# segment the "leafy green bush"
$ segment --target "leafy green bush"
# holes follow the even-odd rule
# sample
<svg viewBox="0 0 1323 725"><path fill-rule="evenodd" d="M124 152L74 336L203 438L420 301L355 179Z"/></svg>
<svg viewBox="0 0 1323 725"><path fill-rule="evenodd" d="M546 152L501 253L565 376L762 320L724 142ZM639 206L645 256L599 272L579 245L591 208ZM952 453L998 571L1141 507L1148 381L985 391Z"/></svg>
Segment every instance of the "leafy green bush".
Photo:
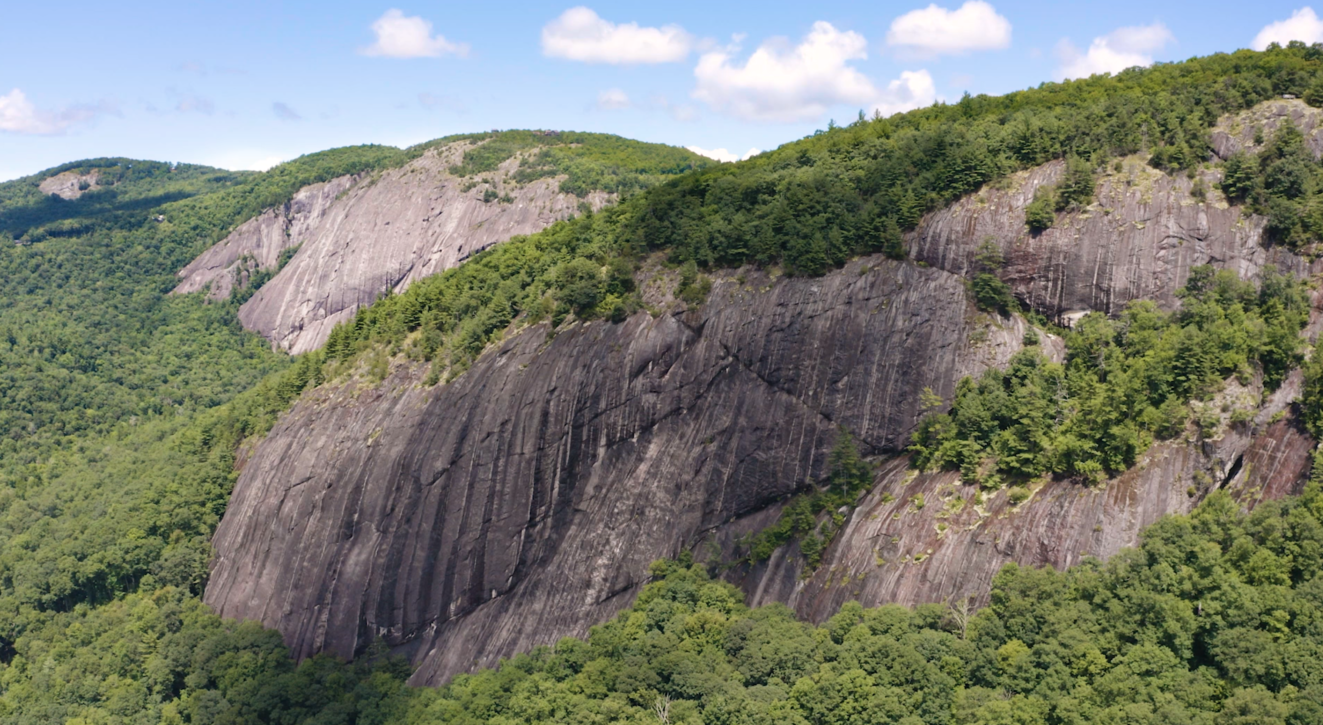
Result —
<svg viewBox="0 0 1323 725"><path fill-rule="evenodd" d="M975 261L974 274L970 282L970 287L976 306L985 311L1006 315L1018 309L1018 304L1013 296L1010 286L998 277L997 273L1004 265L1004 260L999 248L993 242L986 242L979 248Z"/></svg>
<svg viewBox="0 0 1323 725"><path fill-rule="evenodd" d="M1055 210L1056 204L1053 187L1045 185L1036 189L1032 200L1026 207L1026 223L1030 231L1037 234L1051 227L1055 222Z"/></svg>
<svg viewBox="0 0 1323 725"><path fill-rule="evenodd" d="M1056 211L1061 211L1075 207L1084 207L1093 201L1095 185L1093 164L1077 156L1069 156L1066 162L1066 168L1060 182L1056 185L1054 206Z"/></svg>
<svg viewBox="0 0 1323 725"><path fill-rule="evenodd" d="M682 267L680 280L676 292L676 297L683 301L692 308L704 303L709 296L712 284L711 280L705 275L698 274L696 265L691 261Z"/></svg>

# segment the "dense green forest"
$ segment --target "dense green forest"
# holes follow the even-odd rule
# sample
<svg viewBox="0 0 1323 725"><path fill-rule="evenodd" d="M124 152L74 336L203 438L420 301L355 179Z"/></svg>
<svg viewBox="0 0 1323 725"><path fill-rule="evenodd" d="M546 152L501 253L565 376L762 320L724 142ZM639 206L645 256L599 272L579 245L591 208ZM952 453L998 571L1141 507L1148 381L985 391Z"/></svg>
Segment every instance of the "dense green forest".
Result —
<svg viewBox="0 0 1323 725"><path fill-rule="evenodd" d="M1008 566L994 580L989 606L970 616L959 604L865 609L851 602L819 628L800 622L781 604L749 611L735 588L711 580L701 565L661 562L653 566L653 579L632 607L592 631L586 641L571 639L509 660L498 670L458 677L446 688L411 692L405 723L484 723L619 722L839 724L1199 723L1234 725L1320 722L1323 710L1323 532L1323 490L1315 483L1302 498L1264 504L1246 518L1225 494L1215 493L1189 517L1171 517L1148 529L1139 548L1121 553L1104 564L1091 560L1062 573Z"/></svg>
<svg viewBox="0 0 1323 725"><path fill-rule="evenodd" d="M659 253L683 270L685 302L703 303L702 271L751 263L816 275L865 252L904 258L903 233L929 211L1018 169L1065 157L1074 175L1046 204L1041 220L1089 199L1092 174L1113 156L1150 152L1153 165L1176 174L1207 162L1207 132L1218 117L1284 93L1303 95L1323 79L1323 48L1296 46L1259 53L1245 51L956 103L834 128L739 164L707 165L683 153L589 135L481 134L455 172L478 177L515 153L528 154L521 181L563 173L567 192L599 188L621 192L623 203L502 245L363 310L333 334L325 350L290 361L238 327L232 301L207 306L197 297L169 298L175 271L242 221L315 181L395 167L429 148L358 147L311 155L259 175L107 158L59 170L104 170L106 183L69 202L36 193L37 177L0 185L0 717L16 723L308 723L615 721L1001 723L1075 722L1308 723L1320 721L1320 494L1262 506L1246 518L1216 495L1192 516L1160 522L1137 551L1062 573L1009 569L999 576L990 606L971 618L944 608L850 608L821 628L796 622L782 607L746 611L735 592L690 564L658 564L656 581L633 607L582 642L566 641L435 691L403 690L407 666L375 652L351 666L321 656L295 667L274 633L215 619L196 599L206 577L207 543L234 483L234 451L243 440L262 433L302 391L374 355L405 354L433 362L432 382L457 374L513 325L578 318L621 319L642 306L633 276L644 255ZM1064 367L1026 353L1010 369L964 385L948 424L930 425L933 462L953 466L996 458L984 483L1047 472L1090 476L1123 468L1228 375L1264 375L1271 384L1299 361L1299 285L1270 274L1256 287L1224 274L1194 279L1177 314L1136 304L1119 320L1091 317L1074 336ZM1317 168L1286 131L1228 168L1228 197L1271 214L1275 239L1298 247L1313 243ZM1019 413L1041 424L1044 386L1059 383L1072 390L1066 429L1011 442ZM1009 311L1016 306L989 259L970 287L980 305ZM843 454L819 502L857 492L862 468ZM1323 397L1321 362L1311 365L1307 412ZM1164 360L1195 354L1171 376L1158 370ZM1099 412L1114 403L1127 406L1128 421Z"/></svg>

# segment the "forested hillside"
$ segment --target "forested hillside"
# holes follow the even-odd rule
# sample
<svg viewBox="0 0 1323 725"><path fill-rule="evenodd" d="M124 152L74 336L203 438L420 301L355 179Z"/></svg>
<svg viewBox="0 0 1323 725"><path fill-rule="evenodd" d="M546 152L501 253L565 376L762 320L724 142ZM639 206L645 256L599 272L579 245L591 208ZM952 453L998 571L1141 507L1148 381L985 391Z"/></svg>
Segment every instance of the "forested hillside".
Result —
<svg viewBox="0 0 1323 725"><path fill-rule="evenodd" d="M629 197L619 205L507 243L362 311L319 351L290 361L238 327L234 301L206 305L198 295L167 298L176 271L239 223L315 181L395 166L426 150L361 147L315 154L255 175L120 159L84 161L54 171L104 169L105 184L69 201L39 194L36 176L0 186L0 719L15 723L230 723L537 722L1034 723L1038 722L1311 723L1323 719L1323 523L1323 492L1260 507L1247 518L1224 496L1152 528L1139 550L1063 573L1008 569L999 578L989 607L848 608L822 628L798 623L782 608L745 609L737 592L689 561L657 564L654 582L634 606L581 641L569 640L435 690L405 690L408 665L372 651L348 666L323 655L295 666L273 631L218 620L200 604L210 540L235 480L235 454L310 386L358 372L378 381L396 353L431 364L430 385L459 376L491 344L531 322L626 318L645 307L634 273L648 255L662 257L680 273L679 298L701 305L711 270L753 263L797 275L819 275L862 253L905 257L903 234L930 211L1018 170L1063 157L1077 173L1028 223L1050 226L1057 213L1088 201L1091 175L1117 156L1147 152L1153 165L1174 175L1208 163L1208 131L1221 116L1286 93L1314 98L1323 82L1323 49L1294 46L1258 54L1246 51L944 105L832 129L743 163L691 170L692 161L605 137L527 133L465 137L484 142L455 171L479 175L517 152L529 154L528 176L563 174L570 189L609 188ZM1262 373L1275 383L1302 360L1303 295L1297 281L1269 275L1257 286L1211 272L1186 288L1186 306L1169 317L1138 304L1120 321L1091 318L1074 338L1065 368L1025 355L1011 370L968 383L949 418L935 417L917 441L924 463L974 468L994 451L1002 468L974 470L994 489L1005 478L1058 474L1089 478L1128 467L1146 442L1193 415L1187 406L1229 375ZM1276 241L1300 250L1319 243L1317 165L1287 133L1258 156L1227 163L1227 196L1270 214ZM1018 308L989 266L971 281L971 299L992 311ZM1047 411L1045 389L1064 380L1074 383L1079 409ZM1121 400L1128 420L1088 416ZM1167 363L1201 352L1188 371ZM1117 359L1094 366L1103 349Z"/></svg>

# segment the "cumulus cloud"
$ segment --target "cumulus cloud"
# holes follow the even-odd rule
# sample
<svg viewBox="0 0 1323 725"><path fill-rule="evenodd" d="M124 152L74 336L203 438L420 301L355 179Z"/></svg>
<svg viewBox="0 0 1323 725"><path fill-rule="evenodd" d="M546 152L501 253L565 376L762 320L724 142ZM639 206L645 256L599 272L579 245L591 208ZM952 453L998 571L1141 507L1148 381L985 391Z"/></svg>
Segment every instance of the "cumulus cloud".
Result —
<svg viewBox="0 0 1323 725"><path fill-rule="evenodd" d="M451 54L462 57L467 56L469 49L468 44L451 42L440 34L433 35L433 24L419 16L405 16L400 9L390 9L372 24L371 28L376 37L376 42L359 50L360 54L368 56L398 58L402 59L436 57Z"/></svg>
<svg viewBox="0 0 1323 725"><path fill-rule="evenodd" d="M872 105L872 110L883 117L930 105L936 100L936 89L931 75L925 70L902 72L899 78L891 81Z"/></svg>
<svg viewBox="0 0 1323 725"><path fill-rule="evenodd" d="M14 133L43 135L57 133L62 130L53 114L39 111L20 89L15 88L9 93L0 97L0 130Z"/></svg>
<svg viewBox="0 0 1323 725"><path fill-rule="evenodd" d="M1147 66L1153 63L1152 54L1176 39L1161 22L1150 25L1120 28L1105 36L1094 38L1088 50L1083 53L1067 40L1062 39L1057 48L1057 54L1062 64L1057 73L1059 79L1083 78L1102 73L1114 73L1136 66Z"/></svg>
<svg viewBox="0 0 1323 725"><path fill-rule="evenodd" d="M954 11L933 4L907 13L893 20L886 38L887 45L915 55L929 57L945 54L957 55L972 51L1002 49L1010 46L1012 26L1006 18L998 14L992 5L981 0L970 0Z"/></svg>
<svg viewBox="0 0 1323 725"><path fill-rule="evenodd" d="M692 96L720 111L750 120L792 122L819 118L834 104L848 104L873 108L887 115L931 103L936 98L931 78L926 71L907 72L882 91L849 62L867 58L867 43L859 33L838 30L829 23L818 21L800 44L792 47L782 38L763 43L742 65L734 61L730 48L703 54L695 70L697 84Z"/></svg>
<svg viewBox="0 0 1323 725"><path fill-rule="evenodd" d="M718 110L751 120L796 121L820 117L830 105L843 102L866 104L876 96L876 89L868 78L850 65L849 61L866 58L866 40L857 33L839 31L827 22L818 21L800 45L790 48L784 39L774 39L763 44L741 65L734 61L730 49L717 50L702 55L695 70L697 84L693 96Z"/></svg>
<svg viewBox="0 0 1323 725"><path fill-rule="evenodd" d="M686 149L696 154L722 162L733 162L745 160L762 152L756 148L751 148L742 155L738 155L724 148L706 149L696 146L687 146Z"/></svg>
<svg viewBox="0 0 1323 725"><path fill-rule="evenodd" d="M631 107L631 102L627 94L623 90L616 88L605 90L600 92L597 100L597 108L603 110L619 110Z"/></svg>
<svg viewBox="0 0 1323 725"><path fill-rule="evenodd" d="M661 27L642 27L635 23L616 24L603 19L587 7L580 6L569 9L542 29L541 40L543 55L590 63L625 64L652 64L683 61L694 45L694 39L678 25L668 25Z"/></svg>
<svg viewBox="0 0 1323 725"><path fill-rule="evenodd" d="M8 93L0 96L0 131L28 135L54 135L59 134L78 124L90 121L102 114L118 112L114 104L107 101L94 105L83 104L71 106L59 111L54 111L39 109L26 96L22 90L15 88Z"/></svg>
<svg viewBox="0 0 1323 725"><path fill-rule="evenodd" d="M289 106L282 102L274 102L272 108L273 112L279 119L287 121L297 121L302 120L302 116Z"/></svg>
<svg viewBox="0 0 1323 725"><path fill-rule="evenodd" d="M1323 22L1315 13L1311 7L1306 6L1292 13L1291 18L1271 23L1263 28L1255 37L1251 44L1252 49L1263 50L1270 44L1274 42L1284 46L1295 39L1310 44L1323 41Z"/></svg>

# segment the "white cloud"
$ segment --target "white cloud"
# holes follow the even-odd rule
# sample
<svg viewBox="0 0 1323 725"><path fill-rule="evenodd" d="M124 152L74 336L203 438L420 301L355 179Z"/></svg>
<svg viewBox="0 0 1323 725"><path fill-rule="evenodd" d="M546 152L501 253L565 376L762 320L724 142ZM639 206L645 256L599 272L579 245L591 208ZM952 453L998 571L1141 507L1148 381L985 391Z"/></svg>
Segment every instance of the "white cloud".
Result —
<svg viewBox="0 0 1323 725"><path fill-rule="evenodd" d="M1147 66L1153 63L1152 54L1176 39L1161 22L1152 25L1120 28L1105 36L1094 38L1087 52L1082 53L1065 38L1058 44L1057 54L1062 63L1057 73L1059 79L1083 78L1102 73L1114 73L1136 66Z"/></svg>
<svg viewBox="0 0 1323 725"><path fill-rule="evenodd" d="M697 85L692 95L716 109L745 119L769 121L797 121L818 118L832 105L840 103L868 104L875 99L877 92L871 81L847 63L867 57L865 39L857 33L839 31L827 22L818 21L800 45L791 48L785 39L776 39L763 43L742 66L734 63L731 49L716 50L702 55L695 70Z"/></svg>
<svg viewBox="0 0 1323 725"><path fill-rule="evenodd" d="M615 24L601 18L591 9L580 6L569 9L542 29L542 49L545 56L591 63L626 64L651 64L682 61L687 57L695 42L693 38L678 25L669 25L658 28L640 26L636 23Z"/></svg>
<svg viewBox="0 0 1323 725"><path fill-rule="evenodd" d="M696 146L687 146L686 149L696 154L722 162L733 162L745 160L762 152L756 148L751 148L742 155L738 155L724 148L706 149Z"/></svg>
<svg viewBox="0 0 1323 725"><path fill-rule="evenodd" d="M0 97L0 130L23 134L54 134L62 130L56 122L53 114L41 112L29 101L20 89L15 88L10 93Z"/></svg>
<svg viewBox="0 0 1323 725"><path fill-rule="evenodd" d="M436 57L451 54L463 57L468 54L469 48L468 44L451 42L441 35L432 35L432 23L418 16L405 16L401 10L391 9L372 24L371 28L377 38L375 43L358 51L361 55L396 58L415 58Z"/></svg>
<svg viewBox="0 0 1323 725"><path fill-rule="evenodd" d="M1294 39L1310 44L1323 41L1323 22L1315 13L1311 7L1306 6L1292 13L1289 19L1273 22L1263 28L1255 37L1251 44L1252 49L1263 50L1270 44L1275 42L1284 46Z"/></svg>
<svg viewBox="0 0 1323 725"><path fill-rule="evenodd" d="M981 0L969 0L956 10L952 11L934 4L902 15L893 21L886 38L887 45L921 56L929 57L945 54L960 54L972 51L1002 49L1010 46L1012 25L1005 17L998 14L992 5Z"/></svg>
<svg viewBox="0 0 1323 725"><path fill-rule="evenodd" d="M926 70L907 71L880 91L872 81L851 65L850 61L866 59L867 42L859 33L838 31L830 23L818 21L800 45L792 47L782 38L763 43L742 66L732 61L732 49L723 49L703 54L695 70L697 84L692 96L720 111L750 120L790 122L820 118L833 105L848 104L875 109L886 115L930 104L936 97L931 77Z"/></svg>
<svg viewBox="0 0 1323 725"><path fill-rule="evenodd" d="M926 70L902 72L899 78L890 82L885 90L881 92L877 101L872 105L872 110L884 117L930 105L936 100L935 85L931 76Z"/></svg>
<svg viewBox="0 0 1323 725"><path fill-rule="evenodd" d="M627 93L617 88L601 91L598 96L597 107L602 110L619 110L628 108L632 105Z"/></svg>
<svg viewBox="0 0 1323 725"><path fill-rule="evenodd" d="M58 112L38 109L19 88L15 88L8 93L0 96L0 131L29 135L49 135L60 134L72 126L89 121L101 114L118 112L113 103L105 101L96 105L75 105Z"/></svg>

